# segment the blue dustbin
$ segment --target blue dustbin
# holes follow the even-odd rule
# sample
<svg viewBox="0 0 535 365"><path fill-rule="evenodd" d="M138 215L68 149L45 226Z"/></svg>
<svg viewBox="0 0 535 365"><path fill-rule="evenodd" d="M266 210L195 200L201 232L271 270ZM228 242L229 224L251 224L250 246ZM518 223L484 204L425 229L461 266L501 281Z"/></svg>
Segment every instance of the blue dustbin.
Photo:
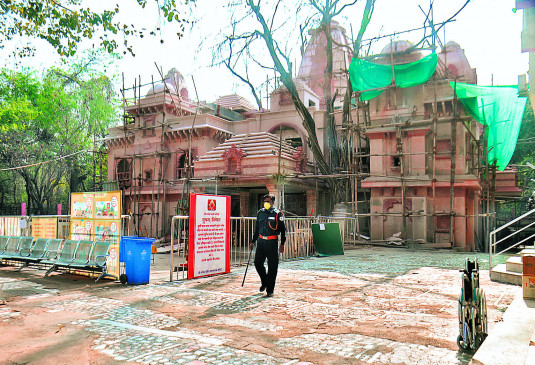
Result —
<svg viewBox="0 0 535 365"><path fill-rule="evenodd" d="M119 249L119 262L125 263L125 246L126 248L125 240L127 240L131 238L138 238L140 237L133 235L135 236L121 236L121 239Z"/></svg>
<svg viewBox="0 0 535 365"><path fill-rule="evenodd" d="M149 283L150 274L151 252L151 247L155 239L142 237L122 236L123 250L123 257L125 264L125 271L128 284L132 284L136 285ZM120 251L120 257L121 255L121 249Z"/></svg>

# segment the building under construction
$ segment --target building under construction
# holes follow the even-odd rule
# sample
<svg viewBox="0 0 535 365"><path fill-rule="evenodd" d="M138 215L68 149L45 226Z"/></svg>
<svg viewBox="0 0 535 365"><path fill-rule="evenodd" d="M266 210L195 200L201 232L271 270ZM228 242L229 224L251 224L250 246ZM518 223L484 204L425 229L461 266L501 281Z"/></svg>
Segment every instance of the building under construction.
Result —
<svg viewBox="0 0 535 365"><path fill-rule="evenodd" d="M108 148L108 180L115 182L124 193L123 200L124 213L132 216L135 230L139 234L165 239L169 235L171 216L186 213L189 194L193 192L230 195L232 216L255 216L262 195L269 192L277 197L278 206L291 216L344 215L353 221L346 233L356 241L364 239L374 242L413 242L432 247L449 247L461 250L471 250L483 247L483 230L490 226L496 190L507 196L519 195L514 171L496 172L495 165L487 162L485 128L466 112L454 91L457 84L476 84L477 76L457 43L449 42L437 53L415 49L409 42L397 41L389 44L380 54L362 61L356 70L346 47L335 47L333 54L335 72L331 90L334 95L344 95L349 71L355 96L349 116L344 115L341 99L336 101L334 113L339 140L350 162L349 167L330 176L322 176L315 167L314 157L307 144L307 133L287 91L282 85L270 93L270 110L257 110L245 99L237 95L224 96L212 103L193 101L191 89L181 74L174 69L156 81L144 83L139 78L132 87L123 87L124 125L112 129L106 141ZM313 117L320 146L329 161L324 96L319 82L323 77L325 50L321 35L318 31L308 43L295 83L300 97ZM378 71L373 68L392 70L388 85L359 88L353 72L370 73L375 81ZM421 81L400 86L407 65L420 65L416 72ZM346 181L347 191L336 196L325 182L327 178ZM343 28L333 22L331 26L332 36L339 45L348 44Z"/></svg>

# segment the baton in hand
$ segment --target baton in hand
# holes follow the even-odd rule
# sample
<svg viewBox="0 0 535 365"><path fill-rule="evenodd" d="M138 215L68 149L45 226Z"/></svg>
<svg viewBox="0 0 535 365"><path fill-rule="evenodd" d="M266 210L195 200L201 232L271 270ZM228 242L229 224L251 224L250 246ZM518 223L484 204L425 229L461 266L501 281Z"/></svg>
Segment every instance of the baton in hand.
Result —
<svg viewBox="0 0 535 365"><path fill-rule="evenodd" d="M242 283L242 288L244 285L245 280L247 273L247 271L250 261L252 249L250 249L249 254L249 256L246 268L244 275L244 277Z"/></svg>

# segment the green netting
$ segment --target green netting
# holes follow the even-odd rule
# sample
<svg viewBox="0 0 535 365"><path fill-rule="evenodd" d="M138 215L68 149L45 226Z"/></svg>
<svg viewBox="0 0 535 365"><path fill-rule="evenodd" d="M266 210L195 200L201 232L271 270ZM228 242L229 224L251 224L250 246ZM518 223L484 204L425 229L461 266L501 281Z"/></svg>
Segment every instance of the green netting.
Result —
<svg viewBox="0 0 535 365"><path fill-rule="evenodd" d="M468 112L480 123L486 125L488 158L489 164L496 162L498 170L503 171L509 162L514 152L516 145L526 103L527 97L518 97L518 88L515 86L480 86L462 83L458 83L450 82L450 86L455 90L458 97Z"/></svg>
<svg viewBox="0 0 535 365"><path fill-rule="evenodd" d="M349 73L353 91L361 91L361 100L369 100L374 98L381 94L385 90L369 90L374 89L384 88L393 83L393 74L392 65L379 64L354 58L349 67ZM433 53L413 63L394 65L395 79L395 83L398 87L403 88L411 87L425 83L432 76L436 69L438 58L437 53Z"/></svg>

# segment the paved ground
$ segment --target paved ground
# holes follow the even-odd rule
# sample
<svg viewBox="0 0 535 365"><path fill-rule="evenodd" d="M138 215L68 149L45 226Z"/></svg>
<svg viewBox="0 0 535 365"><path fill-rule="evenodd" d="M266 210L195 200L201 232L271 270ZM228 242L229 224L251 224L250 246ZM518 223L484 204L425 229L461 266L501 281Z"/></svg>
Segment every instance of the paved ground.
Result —
<svg viewBox="0 0 535 365"><path fill-rule="evenodd" d="M17 273L13 267L0 267L0 294L7 302L0 306L0 363L15 364L31 363L46 364L70 363L81 364L137 363L144 364L351 364L365 363L386 364L459 364L468 362L471 355L458 353L456 339L458 334L457 299L460 288L460 272L467 255L445 251L419 251L395 248L366 247L345 251L347 255L282 262L274 297L266 298L258 293L259 281L254 269L249 271L245 285L241 287L244 268L234 268L232 274L190 281L168 282L168 255L159 254L151 272L151 284L139 286L125 286L108 281L96 284L89 278L66 274L55 274L43 279L44 271L31 268ZM481 286L486 290L490 331L502 317L504 311L521 288L490 282L487 270L481 274ZM487 255L477 254L482 261Z"/></svg>

